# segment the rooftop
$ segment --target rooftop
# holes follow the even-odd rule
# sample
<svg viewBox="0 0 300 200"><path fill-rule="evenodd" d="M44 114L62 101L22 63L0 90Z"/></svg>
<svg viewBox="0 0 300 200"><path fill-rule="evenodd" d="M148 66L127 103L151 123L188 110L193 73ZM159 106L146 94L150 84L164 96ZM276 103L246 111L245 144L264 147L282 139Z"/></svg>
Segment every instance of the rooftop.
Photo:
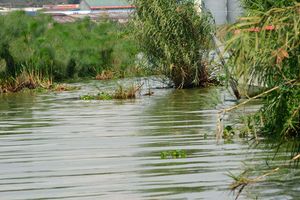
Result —
<svg viewBox="0 0 300 200"><path fill-rule="evenodd" d="M106 7L123 6L130 6L131 4L126 0L82 0L84 1L91 7Z"/></svg>
<svg viewBox="0 0 300 200"><path fill-rule="evenodd" d="M134 7L126 0L81 0L85 3L86 3L89 8L89 9L93 10L110 9L130 9Z"/></svg>

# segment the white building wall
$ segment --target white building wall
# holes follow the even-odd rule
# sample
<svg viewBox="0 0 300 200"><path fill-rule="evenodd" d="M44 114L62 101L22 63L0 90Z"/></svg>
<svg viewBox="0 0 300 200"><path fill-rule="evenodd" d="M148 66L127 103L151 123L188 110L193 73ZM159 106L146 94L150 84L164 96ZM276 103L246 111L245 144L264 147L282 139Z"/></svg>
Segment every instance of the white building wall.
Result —
<svg viewBox="0 0 300 200"><path fill-rule="evenodd" d="M227 0L203 0L204 5L206 9L210 10L213 15L215 19L216 24L223 24L227 23Z"/></svg>
<svg viewBox="0 0 300 200"><path fill-rule="evenodd" d="M233 23L241 16L243 11L241 7L240 0L226 0L228 1L227 4L227 10L228 12L227 19L229 23Z"/></svg>
<svg viewBox="0 0 300 200"><path fill-rule="evenodd" d="M236 21L241 14L242 12L242 10L240 6L240 0L202 0L203 3L205 7L206 8L211 11L215 19L216 24L221 25L221 24L232 23Z"/></svg>

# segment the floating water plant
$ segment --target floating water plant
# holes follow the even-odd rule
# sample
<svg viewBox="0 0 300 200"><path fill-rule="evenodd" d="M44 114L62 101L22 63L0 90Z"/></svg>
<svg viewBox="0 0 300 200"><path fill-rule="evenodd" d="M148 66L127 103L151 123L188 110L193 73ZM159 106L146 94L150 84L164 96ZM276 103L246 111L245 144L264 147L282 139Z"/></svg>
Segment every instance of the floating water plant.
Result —
<svg viewBox="0 0 300 200"><path fill-rule="evenodd" d="M230 140L233 139L234 135L235 135L235 131L234 131L232 126L226 126L224 129L222 137L224 139Z"/></svg>
<svg viewBox="0 0 300 200"><path fill-rule="evenodd" d="M161 159L171 159L186 158L187 156L186 151L182 150L171 150L169 151L162 151L160 154Z"/></svg>

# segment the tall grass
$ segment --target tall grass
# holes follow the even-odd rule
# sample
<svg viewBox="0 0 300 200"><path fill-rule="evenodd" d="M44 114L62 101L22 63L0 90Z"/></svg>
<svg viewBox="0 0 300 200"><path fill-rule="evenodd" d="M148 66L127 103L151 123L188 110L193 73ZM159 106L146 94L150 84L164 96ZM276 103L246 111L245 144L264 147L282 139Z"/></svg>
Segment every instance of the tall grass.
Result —
<svg viewBox="0 0 300 200"><path fill-rule="evenodd" d="M136 8L136 13L134 22L135 28L135 36L140 45L142 51L145 55L153 68L158 69L173 81L176 87L185 88L205 85L208 80L207 72L208 54L212 47L211 40L211 35L214 31L213 21L211 15L205 12L198 13L194 1L190 0L185 1L171 0L166 1L158 0L132 0Z"/></svg>
<svg viewBox="0 0 300 200"><path fill-rule="evenodd" d="M22 74L27 74L34 78L38 76L48 81L59 81L64 79L89 76L95 77L104 70L115 71L119 74L125 74L135 66L135 58L137 53L137 49L134 40L129 37L126 25L122 25L111 21L105 21L98 23L94 23L87 18L73 23L64 24L60 24L53 21L50 16L43 15L39 15L35 17L28 16L23 12L15 12L4 16L0 16L0 60L2 64L0 71L0 85L4 82L9 82L13 83L16 78Z"/></svg>
<svg viewBox="0 0 300 200"><path fill-rule="evenodd" d="M232 52L231 63L232 61L232 71L235 76L243 79L245 83L254 83L266 88L273 88L265 96L262 107L257 116L257 125L261 134L277 141L281 144L285 144L292 141L293 145L286 145L292 153L292 156L300 152L300 147L299 143L300 135L300 48L300 3L295 3L294 5L281 8L273 8L266 12L256 12L256 15L244 18L232 26L231 30L237 33L228 42L227 49Z"/></svg>
<svg viewBox="0 0 300 200"><path fill-rule="evenodd" d="M256 12L264 12L268 11L273 8L282 8L295 5L296 2L299 2L296 0L240 0L242 1L242 5L247 12L248 10L248 14L254 15Z"/></svg>

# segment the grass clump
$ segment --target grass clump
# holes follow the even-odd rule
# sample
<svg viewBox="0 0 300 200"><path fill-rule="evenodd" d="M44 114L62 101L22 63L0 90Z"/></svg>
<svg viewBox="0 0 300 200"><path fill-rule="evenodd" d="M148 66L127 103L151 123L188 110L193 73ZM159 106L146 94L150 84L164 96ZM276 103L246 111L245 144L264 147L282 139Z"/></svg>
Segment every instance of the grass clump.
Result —
<svg viewBox="0 0 300 200"><path fill-rule="evenodd" d="M51 84L50 90L53 91L59 92L68 91L72 91L80 89L81 88L77 86L73 86L65 84L53 84L52 86Z"/></svg>
<svg viewBox="0 0 300 200"><path fill-rule="evenodd" d="M0 93L5 93L18 92L24 89L25 88L31 89L40 88L49 89L52 85L52 80L47 78L45 78L38 74L31 74L24 72L15 77L12 77L0 78Z"/></svg>
<svg viewBox="0 0 300 200"><path fill-rule="evenodd" d="M105 70L104 69L101 73L96 75L96 80L109 80L113 78L114 77L114 73L111 71Z"/></svg>
<svg viewBox="0 0 300 200"><path fill-rule="evenodd" d="M135 27L134 32L137 40L150 65L154 69L159 69L162 73L172 80L177 88L187 88L201 86L205 86L208 81L207 66L209 53L212 47L211 39L211 35L214 31L213 21L211 15L205 12L198 13L196 8L197 4L193 1L184 1L170 0L166 1L156 0L132 0L136 8L136 14L133 23Z"/></svg>
<svg viewBox="0 0 300 200"><path fill-rule="evenodd" d="M123 100L130 99L135 99L137 96L137 94L140 90L142 86L143 85L135 86L137 85L132 85L128 87L127 88L121 85L119 85L115 91L111 93L107 92L101 92L96 95L84 95L79 98L82 100L104 100L121 99L125 99Z"/></svg>
<svg viewBox="0 0 300 200"><path fill-rule="evenodd" d="M113 98L114 97L110 94L106 92L101 92L96 95L86 95L80 96L80 99L83 100L112 100Z"/></svg>
<svg viewBox="0 0 300 200"><path fill-rule="evenodd" d="M115 91L113 97L116 99L135 99L136 97L137 92L141 90L142 85L138 86L134 85L129 86L131 87L125 88L123 87L125 86L119 85L117 89Z"/></svg>

